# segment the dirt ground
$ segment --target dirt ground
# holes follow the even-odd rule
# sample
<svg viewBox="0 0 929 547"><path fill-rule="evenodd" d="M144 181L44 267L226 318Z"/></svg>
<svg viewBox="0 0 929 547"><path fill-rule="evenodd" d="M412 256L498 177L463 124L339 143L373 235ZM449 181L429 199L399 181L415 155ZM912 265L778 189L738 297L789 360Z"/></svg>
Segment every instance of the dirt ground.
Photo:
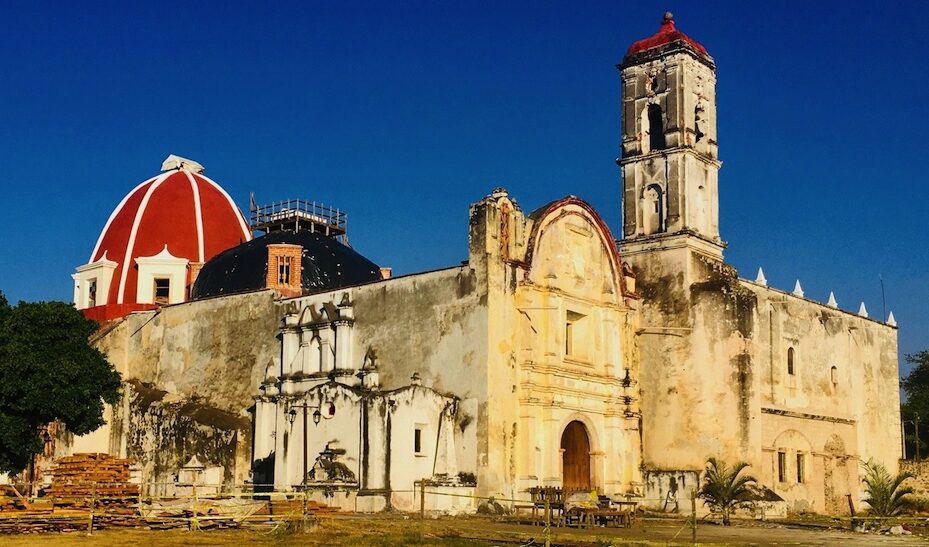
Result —
<svg viewBox="0 0 929 547"><path fill-rule="evenodd" d="M54 533L1 536L0 544L13 547L105 546L132 547L147 545L169 546L206 545L290 546L355 545L384 546L388 545L451 546L480 545L526 545L532 538L536 545L544 545L544 530L540 527L512 524L476 517L428 519L424 521L417 518L398 515L340 516L321 519L308 531L280 530L265 532L238 530L192 532L182 531L150 531L130 529L98 531L89 536L85 533ZM698 524L697 538L699 545L811 545L882 546L928 545L928 536L890 536L762 523L739 522L728 528L710 524ZM582 546L633 545L691 545L691 530L683 520L639 520L631 529L551 529L552 545Z"/></svg>

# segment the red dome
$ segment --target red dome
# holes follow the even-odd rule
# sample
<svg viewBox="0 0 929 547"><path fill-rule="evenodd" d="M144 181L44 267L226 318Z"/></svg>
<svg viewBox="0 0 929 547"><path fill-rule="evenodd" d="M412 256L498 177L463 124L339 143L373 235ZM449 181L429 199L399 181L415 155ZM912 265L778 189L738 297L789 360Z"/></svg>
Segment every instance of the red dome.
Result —
<svg viewBox="0 0 929 547"><path fill-rule="evenodd" d="M246 220L229 195L216 183L202 174L198 164L184 160L171 169L138 185L120 202L107 221L90 257L90 264L111 261L116 263L109 286L108 294L98 296L96 302L106 303L84 311L87 315L97 319L108 319L120 316L133 310L148 308L153 305L137 305L137 283L138 269L136 259L168 256L202 264L220 252L251 239L251 233ZM187 285L191 281L188 272Z"/></svg>
<svg viewBox="0 0 929 547"><path fill-rule="evenodd" d="M669 12L665 14L664 19L658 32L652 36L635 42L629 48L626 55L629 56L672 43L677 41L681 41L688 45L699 53L709 56L706 48L691 38L676 29L672 14Z"/></svg>

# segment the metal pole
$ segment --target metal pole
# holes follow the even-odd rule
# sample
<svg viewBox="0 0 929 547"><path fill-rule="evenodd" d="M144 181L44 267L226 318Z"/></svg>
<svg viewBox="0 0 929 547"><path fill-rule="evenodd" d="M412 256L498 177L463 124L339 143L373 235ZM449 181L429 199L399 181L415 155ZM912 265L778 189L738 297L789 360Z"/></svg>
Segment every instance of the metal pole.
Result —
<svg viewBox="0 0 929 547"><path fill-rule="evenodd" d="M697 520L696 513L696 490L691 490L691 504L692 516L691 514L692 541L693 545L697 545L697 529L696 524Z"/></svg>
<svg viewBox="0 0 929 547"><path fill-rule="evenodd" d="M425 520L425 479L421 479L420 484L420 504L421 518Z"/></svg>
<svg viewBox="0 0 929 547"><path fill-rule="evenodd" d="M550 547L551 545L550 531L551 523L551 511L550 500L548 495L546 492L545 503L545 513L546 517L544 534L545 538L545 547Z"/></svg>
<svg viewBox="0 0 929 547"><path fill-rule="evenodd" d="M879 274L880 283L881 287L882 299L882 317L881 321L887 321L886 304L885 293L883 279L881 274Z"/></svg>
<svg viewBox="0 0 929 547"><path fill-rule="evenodd" d="M192 487L193 506L192 515L189 527L190 531L199 531L199 523L197 519L198 501L196 486L199 479L199 473L197 472L194 476Z"/></svg>
<svg viewBox="0 0 929 547"><path fill-rule="evenodd" d="M906 460L907 458L906 452L905 431L905 425L906 421L903 418L902 412L901 415L901 437L902 459Z"/></svg>
<svg viewBox="0 0 929 547"><path fill-rule="evenodd" d="M917 414L916 417L916 461L919 461L919 414Z"/></svg>
<svg viewBox="0 0 929 547"><path fill-rule="evenodd" d="M90 511L88 523L88 535L92 534L93 530L94 515L96 496L96 480L92 484L92 488L90 504Z"/></svg>
<svg viewBox="0 0 929 547"><path fill-rule="evenodd" d="M303 407L303 474L301 483L302 483L306 491L307 472L308 474L307 464L308 454L307 450L308 440L307 413L307 409L308 405L304 404Z"/></svg>

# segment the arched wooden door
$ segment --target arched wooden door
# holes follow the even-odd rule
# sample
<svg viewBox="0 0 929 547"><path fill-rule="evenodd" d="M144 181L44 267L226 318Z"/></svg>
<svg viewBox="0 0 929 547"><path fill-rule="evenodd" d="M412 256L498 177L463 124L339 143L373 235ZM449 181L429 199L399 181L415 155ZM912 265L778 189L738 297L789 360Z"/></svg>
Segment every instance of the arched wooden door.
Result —
<svg viewBox="0 0 929 547"><path fill-rule="evenodd" d="M580 421L571 421L566 428L562 436L561 443L563 463L563 487L567 490L590 490L591 481L590 472L590 441L585 427Z"/></svg>

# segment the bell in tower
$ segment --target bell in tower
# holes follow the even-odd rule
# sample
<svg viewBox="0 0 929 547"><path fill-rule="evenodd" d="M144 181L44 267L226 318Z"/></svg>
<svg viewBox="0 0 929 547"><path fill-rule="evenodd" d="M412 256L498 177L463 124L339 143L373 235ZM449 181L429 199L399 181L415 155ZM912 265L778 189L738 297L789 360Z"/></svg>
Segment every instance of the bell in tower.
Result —
<svg viewBox="0 0 929 547"><path fill-rule="evenodd" d="M715 62L702 45L676 29L673 17L669 11L655 35L633 43L618 68L622 78L622 157L618 161L622 171L623 199L623 247L635 253L636 242L652 245L656 239L687 236L688 245L709 256L721 259L724 245L719 236L718 217L718 171L716 121Z"/></svg>

